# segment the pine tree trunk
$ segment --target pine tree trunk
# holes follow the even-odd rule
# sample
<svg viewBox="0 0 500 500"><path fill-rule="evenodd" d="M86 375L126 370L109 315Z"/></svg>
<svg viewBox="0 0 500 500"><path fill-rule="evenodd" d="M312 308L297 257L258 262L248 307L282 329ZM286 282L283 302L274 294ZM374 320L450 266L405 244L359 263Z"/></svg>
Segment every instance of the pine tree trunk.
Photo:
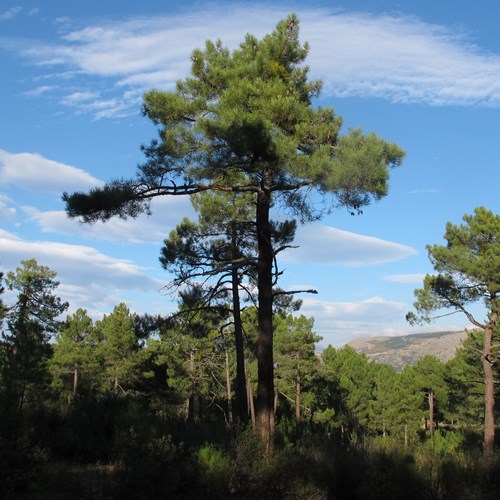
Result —
<svg viewBox="0 0 500 500"><path fill-rule="evenodd" d="M232 426L233 422L232 403L231 384L231 380L229 366L229 355L226 349L225 357L226 367L226 378L227 400L228 422L228 426Z"/></svg>
<svg viewBox="0 0 500 500"><path fill-rule="evenodd" d="M189 394L186 403L186 420L193 423L195 415L195 408L194 410L195 402L195 390L194 373L195 367L194 356L194 352L191 350L189 360L189 377L190 381Z"/></svg>
<svg viewBox="0 0 500 500"><path fill-rule="evenodd" d="M76 396L78 383L78 366L76 365L74 366L73 375L73 385L72 394L73 400Z"/></svg>
<svg viewBox="0 0 500 500"><path fill-rule="evenodd" d="M491 360L493 337L493 328L496 323L498 315L495 311L491 313L490 319L484 331L483 356L482 357L484 378L485 392L484 431L483 452L484 458L488 460L493 458L495 433L494 414L495 399L494 396L494 380L493 365Z"/></svg>
<svg viewBox="0 0 500 500"><path fill-rule="evenodd" d="M265 178L257 196L256 220L258 247L258 342L257 346L258 380L256 412L258 430L268 452L272 452L272 442L274 431L274 377L273 354L273 296L272 285L273 251L271 237L271 227L269 217L269 213L271 202L271 194L265 187Z"/></svg>
<svg viewBox="0 0 500 500"><path fill-rule="evenodd" d="M433 436L434 430L434 394L432 389L430 389L428 394L429 414L429 428L431 435L432 436Z"/></svg>
<svg viewBox="0 0 500 500"><path fill-rule="evenodd" d="M297 373L295 387L295 411L296 423L300 425L301 417L301 382L300 375L301 374Z"/></svg>
<svg viewBox="0 0 500 500"><path fill-rule="evenodd" d="M248 422L248 401L246 387L245 367L242 323L241 318L239 291L239 278L237 269L233 267L232 274L232 287L233 315L235 334L236 364L236 375L238 414L239 419L244 423ZM235 228L233 225L232 240L232 258L236 260L237 245L235 232Z"/></svg>
<svg viewBox="0 0 500 500"><path fill-rule="evenodd" d="M256 422L255 411L254 402L254 398L251 380L249 376L247 382L247 396L249 411L250 416L253 428L254 427L255 427Z"/></svg>

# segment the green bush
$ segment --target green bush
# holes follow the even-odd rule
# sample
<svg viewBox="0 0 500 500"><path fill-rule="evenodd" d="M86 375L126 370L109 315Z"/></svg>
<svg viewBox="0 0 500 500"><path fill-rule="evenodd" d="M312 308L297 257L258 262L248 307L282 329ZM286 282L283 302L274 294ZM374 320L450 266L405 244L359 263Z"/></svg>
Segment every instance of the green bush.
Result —
<svg viewBox="0 0 500 500"><path fill-rule="evenodd" d="M232 462L230 457L224 452L212 445L206 444L197 451L197 458L200 470L202 486L210 498L215 498L229 492L229 488L232 471Z"/></svg>

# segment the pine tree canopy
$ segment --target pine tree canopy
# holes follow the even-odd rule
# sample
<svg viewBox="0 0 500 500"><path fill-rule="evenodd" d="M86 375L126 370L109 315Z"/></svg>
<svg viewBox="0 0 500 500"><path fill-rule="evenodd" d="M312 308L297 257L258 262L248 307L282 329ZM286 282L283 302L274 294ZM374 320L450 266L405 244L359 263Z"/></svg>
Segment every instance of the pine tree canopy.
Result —
<svg viewBox="0 0 500 500"><path fill-rule="evenodd" d="M359 129L340 134L342 120L332 109L313 106L313 101L320 95L321 81L308 79L309 68L304 64L308 51L308 45L299 43L299 19L293 14L278 23L274 32L260 40L249 34L238 48L231 53L220 41L207 41L204 50L198 49L193 52L191 76L178 82L175 91L152 90L144 95L143 113L158 126L159 138L142 148L147 161L139 166L136 178L131 180L116 180L86 193L63 194L68 215L92 222L113 217L135 217L140 213L149 211L150 200L156 196L191 194L208 190L257 193L263 186L269 193L279 194L279 202L293 209L298 217L307 220L313 216L307 198L310 188L333 195L334 204L357 209L387 194L389 168L400 165L405 153L396 145L380 139L374 134L364 135Z"/></svg>

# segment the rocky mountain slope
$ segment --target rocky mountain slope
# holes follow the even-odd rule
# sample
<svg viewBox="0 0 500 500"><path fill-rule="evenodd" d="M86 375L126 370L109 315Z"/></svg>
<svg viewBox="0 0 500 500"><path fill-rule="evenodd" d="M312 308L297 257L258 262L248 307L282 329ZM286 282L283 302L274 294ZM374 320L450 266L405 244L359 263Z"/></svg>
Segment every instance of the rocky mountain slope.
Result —
<svg viewBox="0 0 500 500"><path fill-rule="evenodd" d="M414 364L421 358L426 355L432 355L443 361L447 361L453 357L456 349L460 346L462 341L467 335L465 331L457 332L439 332L415 334L396 337L374 337L354 340L348 344L357 351L365 354L373 361L389 364L399 371L407 364Z"/></svg>

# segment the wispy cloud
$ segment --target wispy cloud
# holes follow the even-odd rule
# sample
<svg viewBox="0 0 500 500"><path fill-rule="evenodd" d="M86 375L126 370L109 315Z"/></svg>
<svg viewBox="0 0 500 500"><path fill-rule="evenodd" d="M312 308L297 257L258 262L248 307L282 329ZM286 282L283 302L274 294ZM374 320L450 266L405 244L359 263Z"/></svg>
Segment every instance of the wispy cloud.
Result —
<svg viewBox="0 0 500 500"><path fill-rule="evenodd" d="M81 223L77 220L69 219L64 211L41 211L33 207L27 206L22 207L25 214L39 225L41 232L74 235L90 240L95 239L110 241L121 244L154 243L161 243L175 226L181 222L182 217L189 217L194 218L195 214L188 197L165 197L160 199L153 200L151 205L152 215L141 215L136 219L124 220L116 217L106 222L97 222L91 225Z"/></svg>
<svg viewBox="0 0 500 500"><path fill-rule="evenodd" d="M395 17L353 13L346 13L313 19L310 37L308 26L304 30L304 35L311 41L311 67L325 77L326 91L337 95L378 97L397 102L417 102L436 105L500 105L500 55L487 52L472 44L466 36L448 27L426 23L415 17ZM321 38L326 36L327 42L321 43ZM328 29L333 34L328 36Z"/></svg>
<svg viewBox="0 0 500 500"><path fill-rule="evenodd" d="M52 193L60 193L64 191L69 191L80 190L101 185L103 182L95 178L83 170L52 160L47 159L40 155L35 153L11 153L0 149L0 183L5 186L8 185L14 185L22 189L36 191L44 191Z"/></svg>
<svg viewBox="0 0 500 500"><path fill-rule="evenodd" d="M475 45L462 33L448 27L430 24L413 17L351 13L313 8L298 9L302 24L302 39L310 42L311 52L308 60L312 73L325 79L325 95L378 97L397 102L416 102L437 105L470 105L500 106L500 54L488 52ZM112 79L115 84L113 91L121 94L122 107L110 107L108 115L112 115L114 110L123 113L126 106L136 106L136 102L123 100L124 88L172 87L174 81L188 74L190 53L196 47L203 46L204 40L220 38L231 48L236 47L247 31L260 36L273 29L276 22L288 13L287 9L274 5L215 7L211 5L200 14L199 10L181 15L121 20L92 25L68 32L55 43L37 43L23 49L23 54L46 66L61 66L91 76Z"/></svg>
<svg viewBox="0 0 500 500"><path fill-rule="evenodd" d="M389 319L394 319L394 314L398 315L406 310L407 304L393 301L389 301L380 297L373 297L355 302L335 302L323 301L312 299L304 299L303 311L315 309L323 311L323 316L336 321L357 321L369 318L373 322L387 321Z"/></svg>
<svg viewBox="0 0 500 500"><path fill-rule="evenodd" d="M38 97L42 95L46 94L55 90L54 86L43 85L45 86L39 86L35 88L28 91L24 92L24 95L28 97Z"/></svg>
<svg viewBox="0 0 500 500"><path fill-rule="evenodd" d="M394 274L390 275L383 276L384 281L396 283L407 284L422 284L425 274Z"/></svg>
<svg viewBox="0 0 500 500"><path fill-rule="evenodd" d="M0 230L0 266L2 270L14 270L22 260L35 257L40 264L46 265L58 273L58 279L61 283L60 293L63 298L73 304L77 304L81 307L88 307L95 310L101 310L103 302L113 305L114 295L123 295L123 290L137 290L147 292L153 292L160 289L163 284L148 277L140 267L127 260L113 258L98 251L94 248L87 246L58 243L47 241L29 241L21 239L6 231Z"/></svg>
<svg viewBox="0 0 500 500"><path fill-rule="evenodd" d="M441 190L434 188L428 188L426 189L417 189L410 191L410 194L433 194L440 193L441 191Z"/></svg>
<svg viewBox="0 0 500 500"><path fill-rule="evenodd" d="M1 13L0 14L0 21L4 21L9 20L14 18L20 14L23 8L19 6L15 6Z"/></svg>
<svg viewBox="0 0 500 500"><path fill-rule="evenodd" d="M354 267L386 263L396 261L417 254L416 250L406 245L387 241L374 237L357 234L320 224L309 224L298 228L294 243L300 247L288 250L282 254L284 262L316 263Z"/></svg>
<svg viewBox="0 0 500 500"><path fill-rule="evenodd" d="M16 220L17 216L17 211L15 207L9 206L10 199L0 194L0 221L5 222L10 222Z"/></svg>
<svg viewBox="0 0 500 500"><path fill-rule="evenodd" d="M68 94L62 96L60 103L76 110L77 114L88 114L93 115L95 119L118 117L128 116L131 112L132 104L134 104L136 114L142 100L142 92L136 92L132 90L128 90L121 95L114 97L105 98L101 92L89 91L79 91Z"/></svg>

